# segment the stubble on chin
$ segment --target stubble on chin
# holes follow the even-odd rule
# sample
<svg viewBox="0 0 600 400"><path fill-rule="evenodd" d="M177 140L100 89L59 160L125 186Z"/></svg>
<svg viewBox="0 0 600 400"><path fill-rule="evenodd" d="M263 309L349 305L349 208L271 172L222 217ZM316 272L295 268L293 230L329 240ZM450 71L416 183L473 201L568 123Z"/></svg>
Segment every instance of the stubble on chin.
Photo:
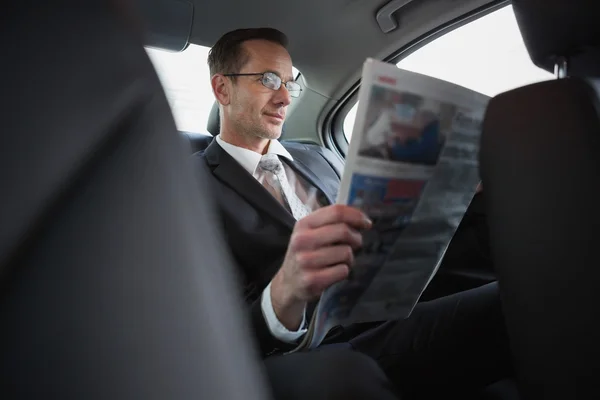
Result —
<svg viewBox="0 0 600 400"><path fill-rule="evenodd" d="M282 130L282 126L278 126L264 122L266 121L245 119L246 120L238 120L235 125L235 129L238 134L245 137L248 140L252 140L257 138L262 139L271 140L280 138Z"/></svg>
<svg viewBox="0 0 600 400"><path fill-rule="evenodd" d="M252 131L252 135L259 138L271 140L275 139L279 139L281 135L281 127L277 127L272 125L271 126L267 125L263 125L257 124Z"/></svg>

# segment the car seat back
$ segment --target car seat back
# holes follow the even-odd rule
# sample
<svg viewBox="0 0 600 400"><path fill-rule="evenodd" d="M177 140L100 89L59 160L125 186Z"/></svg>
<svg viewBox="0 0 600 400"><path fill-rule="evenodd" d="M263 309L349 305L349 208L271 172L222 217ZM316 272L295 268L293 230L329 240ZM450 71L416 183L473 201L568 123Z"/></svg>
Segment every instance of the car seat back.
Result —
<svg viewBox="0 0 600 400"><path fill-rule="evenodd" d="M600 54L598 27L591 16L598 7L592 2L556 0L515 0L512 4L533 62L550 70L555 62L557 77L566 78L531 85L500 94L490 101L485 117L481 146L481 173L486 197L493 263L497 271L519 385L524 399L584 399L600 391L596 365L600 355L600 325L596 323L600 304L600 271L597 257L600 238L600 191L596 182L600 173L600 112L598 94L600 65L594 54Z"/></svg>
<svg viewBox="0 0 600 400"><path fill-rule="evenodd" d="M1 109L0 180L0 392L1 398L114 399L265 399L267 393L234 284L229 257L222 242L212 202L188 164L189 148L177 133L164 93L129 16L122 13L125 2L63 0L46 4L18 2L3 11L0 26L4 62L0 64Z"/></svg>

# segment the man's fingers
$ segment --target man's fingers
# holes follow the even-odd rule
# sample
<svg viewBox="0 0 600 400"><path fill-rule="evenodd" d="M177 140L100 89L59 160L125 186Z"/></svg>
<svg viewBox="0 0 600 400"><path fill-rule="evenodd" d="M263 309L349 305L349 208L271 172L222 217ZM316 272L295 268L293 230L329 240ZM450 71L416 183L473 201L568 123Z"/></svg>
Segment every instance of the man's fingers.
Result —
<svg viewBox="0 0 600 400"><path fill-rule="evenodd" d="M298 222L297 225L299 229L307 228L308 229L314 229L333 224L342 223L347 224L356 229L368 229L371 227L372 223L364 213L355 207L337 204L321 208L312 213Z"/></svg>
<svg viewBox="0 0 600 400"><path fill-rule="evenodd" d="M318 210L297 222L288 247L287 261L282 269L287 265L287 271L294 279L290 278L292 290L298 298L303 298L320 295L324 289L339 281L346 279L349 275L349 269L353 262L353 250L362 246L362 236L358 230L371 228L372 223L358 208L342 205L332 205Z"/></svg>
<svg viewBox="0 0 600 400"><path fill-rule="evenodd" d="M356 249L362 246L362 235L354 229L343 223L338 223L321 227L316 229L297 232L292 234L290 248L295 251L314 250L327 246L338 244L349 245L352 249Z"/></svg>
<svg viewBox="0 0 600 400"><path fill-rule="evenodd" d="M314 251L302 252L298 253L296 257L296 261L301 268L306 269L320 269L329 267L333 265L342 264L352 266L354 260L353 249L347 245L338 245L336 246L325 247Z"/></svg>
<svg viewBox="0 0 600 400"><path fill-rule="evenodd" d="M345 264L339 264L322 269L312 270L310 273L306 274L306 278L304 285L305 290L310 297L318 296L326 289L332 285L347 278L349 275L349 267Z"/></svg>

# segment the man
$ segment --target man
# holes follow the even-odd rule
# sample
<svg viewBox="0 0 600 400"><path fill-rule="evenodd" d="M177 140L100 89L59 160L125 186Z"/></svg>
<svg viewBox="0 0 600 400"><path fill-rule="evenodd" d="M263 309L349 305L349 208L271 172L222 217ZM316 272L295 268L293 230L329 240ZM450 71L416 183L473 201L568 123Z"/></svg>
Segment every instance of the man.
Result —
<svg viewBox="0 0 600 400"><path fill-rule="evenodd" d="M333 204L339 186L339 176L320 147L278 143L289 103L301 90L293 80L291 59L286 49L286 38L281 32L271 29L244 29L225 34L212 49L209 56L212 89L220 108L221 132L205 151L195 155L196 161L208 165L214 179L214 193L219 202L225 234L243 280L244 294L249 307L256 338L276 397L283 399L307 398L360 399L434 398L438 395L465 394L476 391L502 377L509 369L507 346L496 286L492 285L418 305L409 319L378 324L362 324L334 330L317 351L282 355L294 347L304 334L312 302L330 285L347 278L353 262L353 251L361 246L361 231L371 228L371 221L356 208Z"/></svg>

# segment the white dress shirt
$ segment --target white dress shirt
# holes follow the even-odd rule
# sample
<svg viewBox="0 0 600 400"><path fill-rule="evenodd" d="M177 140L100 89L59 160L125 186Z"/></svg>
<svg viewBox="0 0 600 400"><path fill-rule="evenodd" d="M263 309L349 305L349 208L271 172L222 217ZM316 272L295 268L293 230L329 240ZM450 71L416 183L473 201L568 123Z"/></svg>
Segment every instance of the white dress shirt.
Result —
<svg viewBox="0 0 600 400"><path fill-rule="evenodd" d="M261 184L281 203L286 206L282 193L277 189L269 185L265 172L258 168L262 155L253 151L227 143L217 134L216 139L218 144ZM279 340L289 343L294 342L306 333L306 315L304 314L300 328L296 331L290 331L279 321L273 309L271 297L271 285L270 282L263 292L261 300L261 308L266 322L272 335ZM295 190L297 195L300 199L312 212L321 206L317 199L317 189L304 180L302 177L297 175L286 163L282 163L288 180L290 184ZM291 155L278 140L271 140L267 152L276 154L289 160L294 161Z"/></svg>

